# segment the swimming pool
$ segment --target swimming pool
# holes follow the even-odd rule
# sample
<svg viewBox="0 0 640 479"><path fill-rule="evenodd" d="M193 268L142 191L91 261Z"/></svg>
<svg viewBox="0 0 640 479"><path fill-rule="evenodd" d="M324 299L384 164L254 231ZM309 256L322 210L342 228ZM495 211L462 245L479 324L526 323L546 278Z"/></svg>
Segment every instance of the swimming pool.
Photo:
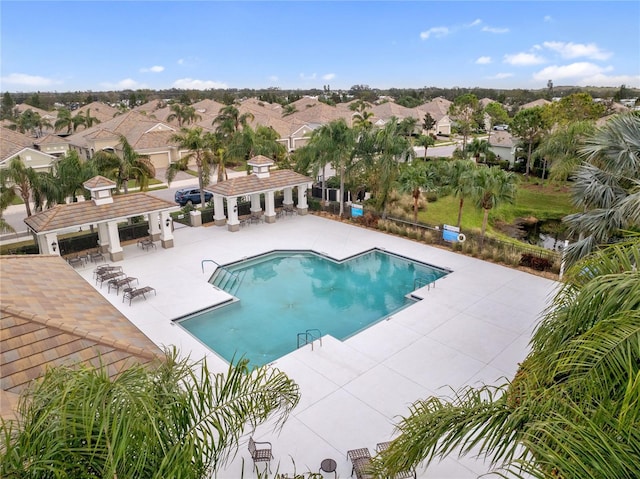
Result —
<svg viewBox="0 0 640 479"><path fill-rule="evenodd" d="M374 249L341 261L310 251L278 251L219 267L209 281L239 299L228 304L179 319L181 326L228 362L243 355L255 366L266 364L298 348L298 333L308 333L315 336L329 334L342 341L414 302L409 294L419 287L432 283L450 271L379 250Z"/></svg>

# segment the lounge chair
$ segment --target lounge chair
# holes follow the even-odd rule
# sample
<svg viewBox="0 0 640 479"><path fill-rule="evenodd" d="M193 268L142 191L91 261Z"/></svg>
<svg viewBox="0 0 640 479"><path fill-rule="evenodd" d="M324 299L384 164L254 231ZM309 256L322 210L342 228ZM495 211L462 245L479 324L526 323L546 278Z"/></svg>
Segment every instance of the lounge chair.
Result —
<svg viewBox="0 0 640 479"><path fill-rule="evenodd" d="M257 462L267 462L268 468L270 473L270 461L273 457L272 452L272 446L270 442L258 442L254 441L252 437L249 438L248 448L255 466Z"/></svg>
<svg viewBox="0 0 640 479"><path fill-rule="evenodd" d="M415 469L408 469L408 470L400 472L393 476L393 479L416 478L417 476ZM376 446L376 452L379 453L387 449L390 445L389 441L385 442L379 443Z"/></svg>
<svg viewBox="0 0 640 479"><path fill-rule="evenodd" d="M350 450L346 453L348 457L352 463L352 471L351 475L352 477L355 471L357 479L368 479L374 477L368 472L368 468L371 462L371 456L370 451L366 448L361 448L359 449Z"/></svg>
<svg viewBox="0 0 640 479"><path fill-rule="evenodd" d="M132 300L138 297L142 296L146 301L146 294L152 291L154 292L154 295L157 295L156 291L154 288L147 286L139 288L123 288L123 304L127 298L129 300L129 304L131 307Z"/></svg>

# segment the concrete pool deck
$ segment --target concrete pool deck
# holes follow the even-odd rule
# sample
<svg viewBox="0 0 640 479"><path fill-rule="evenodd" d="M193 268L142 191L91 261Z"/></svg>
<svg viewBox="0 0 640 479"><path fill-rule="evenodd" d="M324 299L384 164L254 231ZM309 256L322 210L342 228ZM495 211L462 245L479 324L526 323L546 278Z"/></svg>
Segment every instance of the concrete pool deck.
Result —
<svg viewBox="0 0 640 479"><path fill-rule="evenodd" d="M408 240L311 215L282 218L274 224L256 224L232 233L222 227L176 228L174 248L142 250L134 243L124 247L124 260L118 263L127 275L138 278L140 286L152 286L158 295L123 303L122 296L94 284L92 263L76 270L158 346L176 345L182 353L196 359L206 356L212 372L226 372L227 364L171 320L227 300L231 297L206 282L214 270L213 261L223 264L277 249L309 249L341 259L374 247L380 248L454 271L437 282L435 288L422 288L415 293L424 299L343 342L325 335L322 346L306 346L275 361L273 365L286 373L300 385L301 401L281 431L277 434L266 424L253 434L256 441L270 441L273 446L272 472L290 473L297 472L317 472L323 458L336 459L338 478L350 477L351 465L346 456L347 450L368 447L373 455L377 443L392 439L398 416L406 415L412 402L432 395L449 396L452 388L481 383L499 384L503 378L511 378L526 355L532 331L558 284L537 276ZM474 458L449 457L418 472L418 477L441 478L475 478L488 471L490 466ZM234 461L217 473L217 478L240 478L244 466L244 477L256 477L244 439Z"/></svg>

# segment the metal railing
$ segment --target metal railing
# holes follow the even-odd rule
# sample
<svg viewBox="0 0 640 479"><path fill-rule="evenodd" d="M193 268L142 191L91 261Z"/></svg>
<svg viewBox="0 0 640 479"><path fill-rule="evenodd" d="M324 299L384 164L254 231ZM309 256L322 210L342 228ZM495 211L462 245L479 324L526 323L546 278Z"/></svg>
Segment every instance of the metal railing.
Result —
<svg viewBox="0 0 640 479"><path fill-rule="evenodd" d="M322 332L318 329L307 329L306 331L297 334L297 349L308 344L311 344L312 352L314 348L314 340L318 339L322 348ZM317 332L317 337L313 336L313 332Z"/></svg>

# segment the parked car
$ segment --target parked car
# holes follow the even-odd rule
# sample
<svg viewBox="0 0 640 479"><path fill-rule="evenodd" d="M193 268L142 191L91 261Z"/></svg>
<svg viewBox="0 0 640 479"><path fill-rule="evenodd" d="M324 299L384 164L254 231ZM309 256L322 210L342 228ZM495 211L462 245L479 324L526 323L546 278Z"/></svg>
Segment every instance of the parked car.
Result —
<svg viewBox="0 0 640 479"><path fill-rule="evenodd" d="M175 202L179 204L182 208L183 207L188 204L200 204L201 200L200 189L195 188L187 188L176 191L175 196ZM209 202L212 198L213 194L205 190L204 194L205 198L205 202Z"/></svg>
<svg viewBox="0 0 640 479"><path fill-rule="evenodd" d="M507 131L509 130L509 126L506 124L497 124L499 125L495 125L493 128L494 131Z"/></svg>

